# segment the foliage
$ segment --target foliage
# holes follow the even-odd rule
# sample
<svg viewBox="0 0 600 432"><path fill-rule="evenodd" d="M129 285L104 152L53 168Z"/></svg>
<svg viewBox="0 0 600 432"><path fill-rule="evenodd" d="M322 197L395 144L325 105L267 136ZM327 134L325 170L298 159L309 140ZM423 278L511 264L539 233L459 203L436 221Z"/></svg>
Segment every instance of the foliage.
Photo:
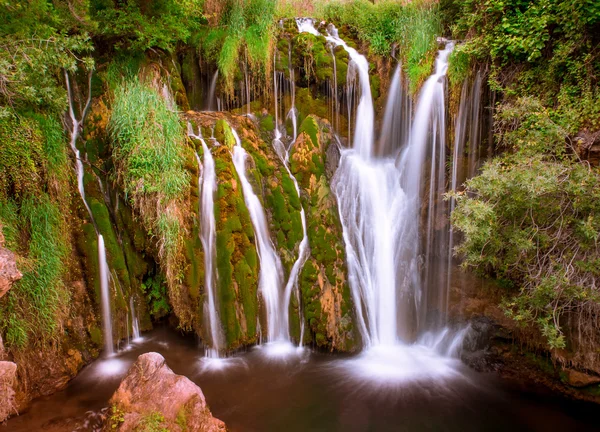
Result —
<svg viewBox="0 0 600 432"><path fill-rule="evenodd" d="M521 0L470 0L458 2L447 1L443 3L446 9L459 8L460 12L454 15L453 33L456 38L466 40L462 51L478 62L490 61L492 65L491 82L495 88L504 90L507 96L533 94L540 96L543 105L554 106L559 99L563 102L570 98L572 102L582 94L591 93L591 100L599 101L596 87L600 69L600 53L597 48L600 41L600 4L595 1L566 0L559 2L548 0L525 1Z"/></svg>
<svg viewBox="0 0 600 432"><path fill-rule="evenodd" d="M0 142L2 142L2 150L0 154L0 170L3 174L0 178L0 198L6 198L13 197L18 199L31 195L36 195L40 189L49 190L55 197L59 196L68 176L68 163L66 151L64 144L64 133L61 125L54 116L45 116L31 113L23 114L9 112L6 117L0 118Z"/></svg>
<svg viewBox="0 0 600 432"><path fill-rule="evenodd" d="M45 193L39 191L36 197L28 196L18 203L11 199L0 199L0 224L2 224L8 248L21 254L25 258L19 262L24 278L18 280L0 304L0 316L2 316L2 328L7 345L22 349L30 339L38 340L54 336L59 329L62 318L64 305L68 303L69 293L62 280L66 267L66 259L69 248L68 238L65 234L66 223L60 207Z"/></svg>
<svg viewBox="0 0 600 432"><path fill-rule="evenodd" d="M170 307L168 302L167 289L164 279L160 276L153 278L148 278L141 286L141 290L145 295L149 308L150 313L155 319L159 319L167 315L170 311Z"/></svg>
<svg viewBox="0 0 600 432"><path fill-rule="evenodd" d="M599 242L600 232L600 172L580 163L565 144L566 132L554 122L538 101L526 99L500 109L498 122L503 131L501 142L507 152L485 164L479 176L467 181L466 190L455 195L457 206L452 218L454 224L465 236L457 251L465 257L465 264L501 279L510 281L519 287L519 292L502 303L507 315L520 322L537 324L551 347L560 348L565 346L561 320L562 315L600 302L598 289L600 256Z"/></svg>
<svg viewBox="0 0 600 432"><path fill-rule="evenodd" d="M220 15L219 25L215 27L205 28L201 40L201 50L208 59L216 62L221 76L224 80L226 88L231 92L233 91L233 82L239 67L240 59L245 59L254 75L265 81L270 76L273 42L275 32L274 19L276 2L272 0L227 0Z"/></svg>
<svg viewBox="0 0 600 432"><path fill-rule="evenodd" d="M111 409L111 414L109 418L108 419L108 423L109 423L112 430L115 430L119 428L121 424L125 421L125 415L124 411L117 406L112 404Z"/></svg>
<svg viewBox="0 0 600 432"><path fill-rule="evenodd" d="M140 0L117 1L113 0L91 0L90 11L93 18L97 23L99 36L108 40L117 50L144 51L151 48L158 48L169 52L174 50L178 42L187 42L193 34L205 20L203 14L203 0L155 0L151 2Z"/></svg>
<svg viewBox="0 0 600 432"><path fill-rule="evenodd" d="M146 415L141 419L139 426L135 430L147 432L170 432L165 426L165 418L161 413L157 412L153 412Z"/></svg>
<svg viewBox="0 0 600 432"><path fill-rule="evenodd" d="M92 46L89 34L82 29L74 28L73 17L76 7L71 11L62 7L62 2L50 2L43 0L30 0L19 2L0 2L0 14L3 18L0 23L0 116L7 115L7 107L20 108L31 106L41 107L55 111L62 111L66 106L66 93L62 83L62 69L75 71L79 65L89 68L93 67L93 61L89 56Z"/></svg>
<svg viewBox="0 0 600 432"><path fill-rule="evenodd" d="M189 174L184 168L185 135L176 112L170 109L166 101L152 88L142 82L136 77L122 81L116 88L109 128L113 142L112 156L115 163L116 179L122 186L124 191L140 214L148 230L158 235L161 255L168 260L174 258L180 245L180 222L171 203L181 197L189 182Z"/></svg>
<svg viewBox="0 0 600 432"><path fill-rule="evenodd" d="M439 12L435 2L421 1L411 2L407 4L395 1L384 1L374 4L366 0L357 0L346 2L338 0L324 4L323 11L325 18L342 26L347 26L358 35L360 39L368 42L372 51L376 54L384 56L391 55L394 47L399 47L399 59L403 61L404 68L407 73L411 83L411 88L413 92L431 72L436 46L436 37L440 35L441 29Z"/></svg>

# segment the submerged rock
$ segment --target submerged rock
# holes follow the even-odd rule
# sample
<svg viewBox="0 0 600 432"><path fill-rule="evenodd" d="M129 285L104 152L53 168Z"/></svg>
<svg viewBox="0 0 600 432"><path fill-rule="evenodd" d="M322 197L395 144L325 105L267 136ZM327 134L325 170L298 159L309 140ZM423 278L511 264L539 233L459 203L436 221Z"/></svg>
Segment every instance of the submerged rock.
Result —
<svg viewBox="0 0 600 432"><path fill-rule="evenodd" d="M144 430L195 431L209 432L226 431L225 424L212 416L201 389L186 377L174 373L167 365L164 357L157 353L151 352L139 356L110 400L111 408L105 430L133 431Z"/></svg>

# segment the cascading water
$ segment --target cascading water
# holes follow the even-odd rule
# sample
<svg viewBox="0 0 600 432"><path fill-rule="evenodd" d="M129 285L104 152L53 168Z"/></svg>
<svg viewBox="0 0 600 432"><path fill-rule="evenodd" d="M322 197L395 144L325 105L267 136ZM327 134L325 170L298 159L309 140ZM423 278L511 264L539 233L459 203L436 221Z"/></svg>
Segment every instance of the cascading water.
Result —
<svg viewBox="0 0 600 432"><path fill-rule="evenodd" d="M410 125L412 108L412 101L408 92L405 91L402 80L402 68L400 62L396 67L390 87L384 114L383 124L379 141L379 145L376 152L378 156L396 156L409 142Z"/></svg>
<svg viewBox="0 0 600 432"><path fill-rule="evenodd" d="M199 169L198 186L201 193L200 199L199 214L201 225L200 237L204 252L205 287L207 294L207 303L205 307L207 313L211 339L211 347L206 349L206 356L212 358L218 358L223 345L223 335L217 307L215 279L216 269L216 224L214 212L214 193L217 189L214 158L200 132L197 136L188 122L188 135L200 141L202 145L204 162L202 163L197 153L196 157Z"/></svg>
<svg viewBox="0 0 600 432"><path fill-rule="evenodd" d="M212 77L206 104L206 111L214 111L216 107L219 112L221 109L220 105L220 101L216 97L216 87L219 73L217 69Z"/></svg>
<svg viewBox="0 0 600 432"><path fill-rule="evenodd" d="M295 74L291 58L291 42L288 46L288 59L289 87L291 99L291 105L286 118L291 120L292 124L292 135L290 143L286 148L282 140L282 131L279 129L285 125L280 125L278 119L280 88L278 77L281 76L283 79L283 74L278 74L276 70L276 62L274 62L274 76L275 123L274 138L272 144L274 149L282 162L288 174L294 183L299 199L300 197L300 191L299 186L289 167L289 151L294 144L297 137L297 111L295 105ZM295 291L297 296L298 304L300 304L300 296L298 288L298 276L308 257L309 251L308 237L306 226L306 216L303 208L301 208L301 219L303 230L303 237L299 245L298 256L292 267L285 288L282 306L285 315L283 320L289 323L289 307L292 293ZM300 315L301 331L299 345L302 345L304 330L304 321L301 313L299 310ZM283 105L282 107L283 112L285 112Z"/></svg>
<svg viewBox="0 0 600 432"><path fill-rule="evenodd" d="M134 297L130 297L130 307L132 323L132 340L134 341L139 340L141 339L141 335L139 327L139 320L135 310L135 304Z"/></svg>
<svg viewBox="0 0 600 432"><path fill-rule="evenodd" d="M374 144L374 113L366 58L340 39L334 27L330 25L326 39L332 43L343 47L351 57L353 67L347 72L357 74L360 93L356 112L352 148L342 150L340 163L332 183L332 189L337 197L346 250L351 290L356 309L356 319L366 350L358 359L361 365L360 372L384 378L413 379L434 374L455 374L450 364L454 361L437 354L431 340L417 338L422 327L423 291L420 274L421 252L419 235L423 168L428 150L428 137L435 136L431 146L438 149L444 148L444 78L447 68L447 59L454 45L450 41L438 55L435 72L426 82L421 92L409 141L396 161L391 157L377 157ZM441 154L432 158L432 174L438 183L440 175L439 166L444 162ZM310 32L307 23L298 28ZM397 97L398 91L390 93L390 97Z"/></svg>
<svg viewBox="0 0 600 432"><path fill-rule="evenodd" d="M246 164L247 154L236 131L232 129L236 144L233 149L233 160L235 168L241 183L245 202L254 228L256 244L260 264L259 283L259 289L266 308L267 328L267 343L282 343L288 346L290 341L287 304L284 305L285 293L282 293L283 279L283 269L280 259L275 250L270 237L265 212L259 199L254 192L251 185L246 176Z"/></svg>
<svg viewBox="0 0 600 432"><path fill-rule="evenodd" d="M98 236L98 251L100 275L101 297L101 309L103 321L104 341L105 355L110 356L114 354L114 347L112 337L112 324L110 304L110 295L108 281L108 276L109 272L106 260L106 252L103 237L100 233Z"/></svg>
<svg viewBox="0 0 600 432"><path fill-rule="evenodd" d="M99 231L92 212L85 198L84 181L84 169L79 150L76 145L82 126L83 121L91 104L91 73L89 76L89 93L87 102L82 112L80 121L77 119L75 114L72 94L68 72L65 70L64 74L66 82L68 98L69 115L71 122L70 146L75 158L75 166L78 184L78 189L84 205L88 212L91 221L96 231L98 246L98 259L100 274L100 283L101 303L103 322L105 354L111 357L114 353L114 346L112 328L112 317L110 303L110 292L109 285L110 271L106 259L106 252L103 238Z"/></svg>

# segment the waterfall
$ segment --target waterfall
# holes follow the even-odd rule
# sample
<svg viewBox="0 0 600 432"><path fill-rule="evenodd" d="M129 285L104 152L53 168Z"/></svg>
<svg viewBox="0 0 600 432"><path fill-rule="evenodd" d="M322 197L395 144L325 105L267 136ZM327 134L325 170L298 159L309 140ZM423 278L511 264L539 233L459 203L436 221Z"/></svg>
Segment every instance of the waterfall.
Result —
<svg viewBox="0 0 600 432"><path fill-rule="evenodd" d="M216 91L216 87L219 73L217 69L212 77L207 100L206 107L206 111L211 111L215 110L215 101L216 103L216 107L219 112L221 110L220 103L220 99L217 99L215 95Z"/></svg>
<svg viewBox="0 0 600 432"><path fill-rule="evenodd" d="M292 293L295 289L299 302L298 278L299 274L309 255L309 242L307 232L306 215L303 207L301 206L300 214L303 232L303 237L299 245L298 256L292 267L284 292L283 308L284 314L283 320L289 323L289 306ZM297 180L289 168L289 150L287 150L281 141L281 134L276 128L273 145L285 168L293 182L299 199L300 197L300 189ZM300 319L302 330L304 325L301 313ZM301 333L300 342L302 346L302 335ZM291 142L290 148L295 143Z"/></svg>
<svg viewBox="0 0 600 432"><path fill-rule="evenodd" d="M98 238L98 254L100 274L101 300L101 309L103 321L104 341L105 355L110 356L114 354L114 350L111 313L110 302L109 281L108 277L109 273L108 266L106 260L106 253L103 236L99 233Z"/></svg>
<svg viewBox="0 0 600 432"><path fill-rule="evenodd" d="M203 151L203 164L196 152L196 157L199 169L198 186L200 193L199 215L201 232L200 237L204 252L205 284L207 299L206 307L211 339L211 347L206 349L206 357L218 358L223 345L224 338L218 313L217 297L215 284L216 280L216 224L214 210L214 194L217 189L217 185L214 160L206 143L201 134L195 135L191 124L188 122L188 135L200 141Z"/></svg>
<svg viewBox="0 0 600 432"><path fill-rule="evenodd" d="M65 69L64 73L66 82L68 99L68 110L71 123L70 146L75 158L75 166L79 193L97 234L98 250L98 257L100 276L101 288L100 292L104 334L105 350L106 355L110 356L114 354L114 347L112 329L112 317L110 303L110 291L109 287L110 271L106 259L106 252L103 238L99 231L91 210L85 198L84 179L84 169L79 150L77 148L76 143L88 110L91 104L91 82L92 76L90 72L88 81L89 92L86 104L81 114L81 119L77 120L74 109L73 97L68 73Z"/></svg>
<svg viewBox="0 0 600 432"><path fill-rule="evenodd" d="M425 304L420 275L420 243L419 232L423 168L431 136L432 165L430 175L436 188L432 193L438 194L437 186L443 185L445 156L444 127L444 76L447 69L447 61L453 45L450 41L438 55L434 74L426 81L420 94L409 142L396 161L391 157L375 157L373 146L374 119L372 113L373 104L368 86L368 65L365 58L351 49L347 50L356 65L361 87L361 92L354 135L353 148L342 151L340 165L333 179L332 188L338 200L348 263L350 285L357 310L357 321L366 347L389 346L415 341L420 327L419 321ZM433 231L435 211L429 208L428 226ZM330 32L330 38L336 40L335 32ZM394 102L387 105L394 110ZM395 85L400 85L398 76Z"/></svg>
<svg viewBox="0 0 600 432"><path fill-rule="evenodd" d="M410 95L405 90L402 81L402 68L400 62L396 68L389 90L385 109L382 129L377 154L379 156L396 156L400 150L404 148L408 143L409 139L410 126L412 107Z"/></svg>
<svg viewBox="0 0 600 432"><path fill-rule="evenodd" d="M354 68L358 75L360 87L360 97L356 112L356 122L353 139L353 146L363 158L370 158L373 154L374 111L373 102L370 85L369 72L369 65L367 59L353 48L348 46L345 41L339 38L337 30L331 23L328 27L328 35L325 39L336 46L341 46L349 55Z"/></svg>
<svg viewBox="0 0 600 432"><path fill-rule="evenodd" d="M471 93L471 98L470 102L471 108L471 112L469 136L469 163L468 178L474 177L479 167L480 153L480 143L481 139L480 132L480 123L482 78L481 73L479 70L476 75Z"/></svg>
<svg viewBox="0 0 600 432"><path fill-rule="evenodd" d="M334 48L334 44L329 44L330 52L332 57L333 65L333 73L332 110L332 123L336 129L334 130L339 130L339 106L338 93L337 70L337 66Z"/></svg>
<svg viewBox="0 0 600 432"><path fill-rule="evenodd" d="M267 342L290 342L287 304L284 306L282 295L283 268L280 260L275 250L270 237L265 212L259 199L252 189L246 175L246 164L247 154L241 145L241 141L236 131L232 129L236 144L233 149L233 162L241 183L245 202L254 228L256 244L260 264L259 283L259 291L266 307L267 328Z"/></svg>
<svg viewBox="0 0 600 432"><path fill-rule="evenodd" d="M140 339L141 338L141 334L139 328L139 320L137 315L135 311L135 305L134 298L133 295L130 299L130 307L132 323L132 340L135 341Z"/></svg>
<svg viewBox="0 0 600 432"><path fill-rule="evenodd" d="M295 104L295 72L293 66L291 52L292 54L291 46L291 42L289 42L288 47L288 67L290 87L291 101L291 106L286 118L291 120L293 133L291 143L295 142L297 135L297 119L298 115L297 110Z"/></svg>
<svg viewBox="0 0 600 432"><path fill-rule="evenodd" d="M296 23L298 28L298 32L300 33L305 32L318 36L322 36L316 29L314 26L314 19L310 18L296 18Z"/></svg>

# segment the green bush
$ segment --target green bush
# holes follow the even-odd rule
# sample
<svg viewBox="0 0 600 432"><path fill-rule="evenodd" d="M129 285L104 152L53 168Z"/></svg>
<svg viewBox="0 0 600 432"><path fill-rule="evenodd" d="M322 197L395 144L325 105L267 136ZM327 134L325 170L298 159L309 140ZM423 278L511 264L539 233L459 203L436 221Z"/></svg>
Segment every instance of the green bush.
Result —
<svg viewBox="0 0 600 432"><path fill-rule="evenodd" d="M465 191L454 194L457 204L452 220L455 227L463 233L465 239L456 250L465 258L465 265L509 283L504 285L516 287L507 296L503 304L506 314L520 323L536 323L552 348L564 348L566 343L561 317L568 312L579 312L600 302L598 287L600 280L600 173L586 164L582 164L566 143L566 132L553 121L537 101L525 98L514 105L502 107L498 116L498 123L504 130L500 141L504 146L505 154L486 163L479 176L467 181ZM582 327L593 325L591 321L584 321Z"/></svg>
<svg viewBox="0 0 600 432"><path fill-rule="evenodd" d="M112 0L90 0L90 7L91 15L97 26L97 33L108 41L116 50L143 51L152 48L158 48L168 51L173 51L178 42L187 42L193 34L205 20L203 14L203 0L155 0L150 2L139 0L116 1Z"/></svg>

